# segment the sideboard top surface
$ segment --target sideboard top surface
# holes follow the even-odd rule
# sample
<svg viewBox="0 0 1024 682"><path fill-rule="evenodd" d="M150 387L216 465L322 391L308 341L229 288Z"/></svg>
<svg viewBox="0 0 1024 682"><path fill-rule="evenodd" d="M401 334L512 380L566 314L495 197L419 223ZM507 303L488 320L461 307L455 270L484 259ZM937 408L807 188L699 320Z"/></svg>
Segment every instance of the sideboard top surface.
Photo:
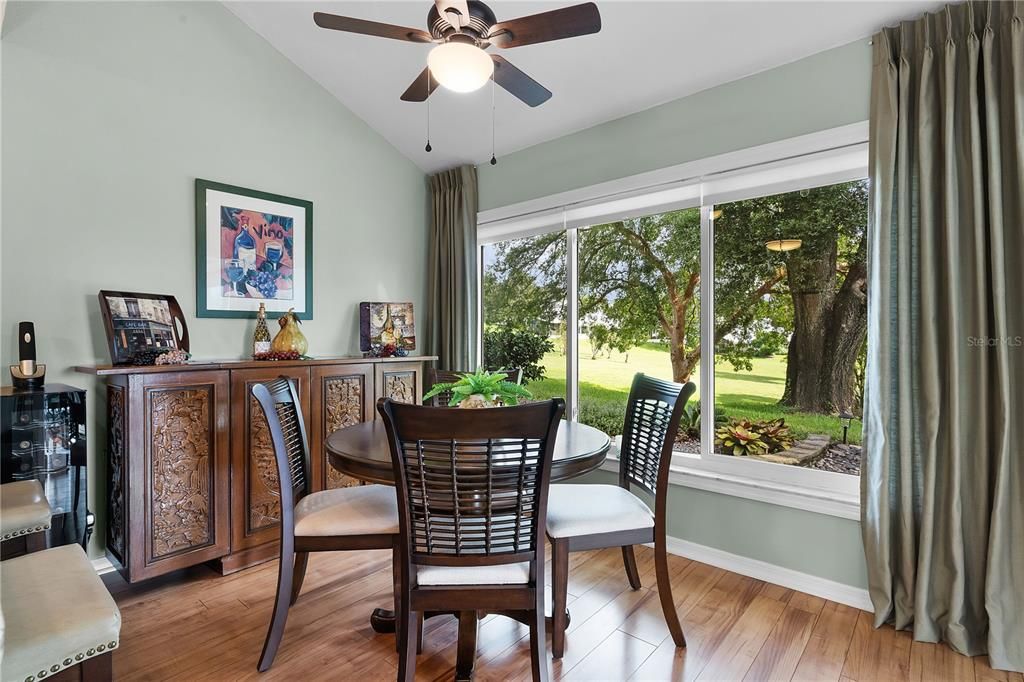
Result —
<svg viewBox="0 0 1024 682"><path fill-rule="evenodd" d="M144 366L122 365L75 366L74 371L81 373L102 376L216 370L231 370L279 367L298 367L324 365L406 362L427 362L436 360L437 356L411 356L382 358L357 356L319 357L310 359L265 361L243 360L218 360L192 361L185 364L171 365L152 365Z"/></svg>

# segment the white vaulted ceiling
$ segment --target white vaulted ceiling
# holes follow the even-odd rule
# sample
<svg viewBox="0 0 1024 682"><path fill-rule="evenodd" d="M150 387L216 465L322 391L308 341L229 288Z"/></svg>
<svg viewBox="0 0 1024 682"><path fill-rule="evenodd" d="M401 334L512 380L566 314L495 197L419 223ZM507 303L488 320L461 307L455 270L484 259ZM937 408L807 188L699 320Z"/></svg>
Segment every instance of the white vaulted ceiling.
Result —
<svg viewBox="0 0 1024 682"><path fill-rule="evenodd" d="M915 1L810 0L801 2L655 2L632 0L597 0L604 26L598 34L500 51L503 56L555 93L549 101L533 110L498 87L495 92L496 144L498 156L592 126L868 36L882 26L931 10L942 3ZM319 29L311 20L314 10L424 29L431 0L380 0L372 2L303 2L281 1L226 2L229 9L428 173L464 163L486 163L491 153L491 87L465 95L440 89L429 99L432 153L425 152L427 104L401 102L399 96L424 67L431 46ZM566 6L575 2L488 1L500 21Z"/></svg>

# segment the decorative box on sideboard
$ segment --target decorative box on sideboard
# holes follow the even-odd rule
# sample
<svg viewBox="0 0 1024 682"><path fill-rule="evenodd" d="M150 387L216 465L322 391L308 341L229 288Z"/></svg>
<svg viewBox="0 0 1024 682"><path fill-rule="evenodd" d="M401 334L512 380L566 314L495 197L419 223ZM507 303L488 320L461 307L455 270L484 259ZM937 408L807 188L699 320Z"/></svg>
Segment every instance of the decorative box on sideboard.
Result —
<svg viewBox="0 0 1024 682"><path fill-rule="evenodd" d="M135 582L210 560L225 574L276 557L280 503L272 445L263 419L252 418L258 408L249 391L253 384L285 375L297 380L309 439L315 490L358 483L333 471L327 461L323 441L332 430L376 418L374 404L380 396L416 402L423 393L424 366L437 358L422 356L398 358L334 358L270 362L238 361L191 363L186 365L77 367L78 372L104 377L107 385L107 556L127 581Z"/></svg>

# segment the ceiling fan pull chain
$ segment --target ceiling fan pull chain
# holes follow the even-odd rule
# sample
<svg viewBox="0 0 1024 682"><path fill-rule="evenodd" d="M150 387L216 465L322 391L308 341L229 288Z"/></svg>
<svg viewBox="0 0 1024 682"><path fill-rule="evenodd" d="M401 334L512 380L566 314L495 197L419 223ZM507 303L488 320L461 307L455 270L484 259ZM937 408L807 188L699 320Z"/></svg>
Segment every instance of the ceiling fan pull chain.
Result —
<svg viewBox="0 0 1024 682"><path fill-rule="evenodd" d="M426 111L427 115L426 130L426 143L425 150L428 154L432 151L432 147L430 143L430 111L429 96L431 91L430 86L430 81L431 75L428 68L426 82L427 86L426 91L427 96L425 100L427 109Z"/></svg>
<svg viewBox="0 0 1024 682"><path fill-rule="evenodd" d="M491 79L492 87L492 100L491 104L492 122L492 156L490 160L490 165L495 166L497 162L495 154L495 83L493 75Z"/></svg>

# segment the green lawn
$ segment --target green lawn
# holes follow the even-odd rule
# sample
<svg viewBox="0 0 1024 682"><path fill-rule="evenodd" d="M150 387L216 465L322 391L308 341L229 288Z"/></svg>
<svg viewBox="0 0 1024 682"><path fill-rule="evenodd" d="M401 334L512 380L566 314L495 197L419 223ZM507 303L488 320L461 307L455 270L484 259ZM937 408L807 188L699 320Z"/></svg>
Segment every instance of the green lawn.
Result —
<svg viewBox="0 0 1024 682"><path fill-rule="evenodd" d="M840 441L843 431L836 416L794 412L777 404L785 387L786 360L784 354L772 357L754 359L752 371L735 372L729 363L721 363L716 368L716 408L728 417L762 419L783 417L798 438L811 433L825 433ZM599 359L592 360L589 340L581 336L579 366L582 420L602 428L617 421L621 430L621 419L633 375L638 372L671 380L671 370L667 352L650 345L633 349L627 354L613 352L610 357L603 353ZM538 399L565 395L565 357L558 353L551 353L544 357L547 378L540 382L531 382L528 387ZM851 443L861 443L861 423L855 420L850 430L849 439ZM692 380L697 384L699 398L699 370L694 372Z"/></svg>

